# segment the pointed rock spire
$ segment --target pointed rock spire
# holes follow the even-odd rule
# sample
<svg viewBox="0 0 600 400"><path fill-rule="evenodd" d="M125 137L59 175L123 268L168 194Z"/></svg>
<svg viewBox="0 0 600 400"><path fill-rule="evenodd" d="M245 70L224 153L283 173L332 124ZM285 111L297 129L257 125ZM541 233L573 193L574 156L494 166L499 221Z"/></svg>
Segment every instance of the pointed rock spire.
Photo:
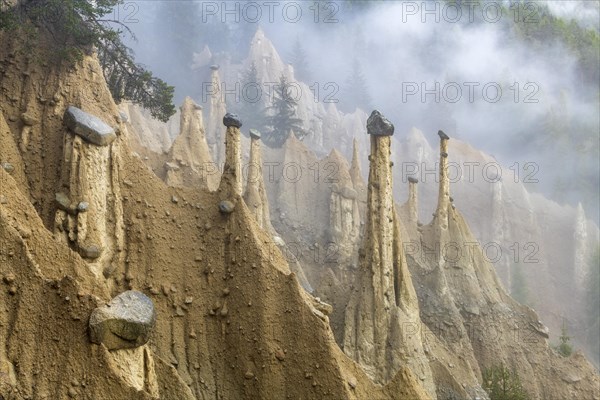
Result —
<svg viewBox="0 0 600 400"><path fill-rule="evenodd" d="M252 129L249 131L251 140L250 149L250 158L247 170L247 181L246 190L244 194L244 200L249 209L254 215L257 222L260 227L268 232L272 235L275 235L275 231L271 224L269 206L263 175L263 164L261 150L260 139L261 135L259 131Z"/></svg>
<svg viewBox="0 0 600 400"><path fill-rule="evenodd" d="M336 176L335 183L331 184L331 193L329 199L329 223L330 241L337 244L337 253L342 261L354 259L359 244L361 219L360 215L358 194L354 187L350 174L348 162L340 152L334 148L323 161L323 165L335 166Z"/></svg>
<svg viewBox="0 0 600 400"><path fill-rule="evenodd" d="M393 125L378 111L374 111L368 119L367 127L371 142L370 168L369 172L366 226L359 258L359 272L356 285L357 290L352 293L346 311L346 320L344 336L344 351L358 362L377 383L385 383L395 375L402 365L408 365L414 373L421 377L427 390L434 396L435 392L432 375L419 335L403 335L403 324L419 322L419 306L403 251L399 220L395 208L392 189L391 137L394 131ZM411 354L407 361L406 354Z"/></svg>
<svg viewBox="0 0 600 400"><path fill-rule="evenodd" d="M435 218L439 227L446 230L448 226L448 208L450 204L449 195L448 161L448 140L450 139L442 130L438 130L438 135L440 138L440 149L439 184L438 202L436 212L436 216Z"/></svg>
<svg viewBox="0 0 600 400"><path fill-rule="evenodd" d="M409 193L407 205L408 205L408 215L410 223L414 225L418 222L418 179L412 177L408 177L409 187Z"/></svg>
<svg viewBox="0 0 600 400"><path fill-rule="evenodd" d="M225 142L225 161L223 173L219 187L219 191L225 192L226 195L231 196L242 195L241 153L240 130L242 123L236 114L227 113L223 118L223 123L227 128Z"/></svg>
<svg viewBox="0 0 600 400"><path fill-rule="evenodd" d="M587 243L588 239L587 230L587 220L581 201L577 206L573 236L575 246L574 257L574 278L576 286L581 289L585 286L585 281L589 271L589 259L591 258L588 249Z"/></svg>
<svg viewBox="0 0 600 400"><path fill-rule="evenodd" d="M202 107L198 105L190 98L186 97L180 109L180 132L170 149L168 161L165 165L166 173L166 184L173 186L183 186L198 187L214 191L218 185L219 179L218 169L213 161L206 139L203 120Z"/></svg>
<svg viewBox="0 0 600 400"><path fill-rule="evenodd" d="M219 65L211 65L211 95L209 101L209 110L208 121L206 129L207 134L206 134L209 147L215 161L219 166L223 161L223 146L221 122L223 117L226 113L226 105L221 90L222 87L219 72Z"/></svg>
<svg viewBox="0 0 600 400"><path fill-rule="evenodd" d="M87 113L70 105L64 116L64 122L73 135L64 135L62 179L68 189L65 193L57 193L55 197L58 208L55 213L55 233L67 243L85 259L98 277L110 270L112 264L117 258L123 244L121 192L119 182L112 177L118 176L119 161L118 152L119 140L113 138L114 132L106 123L98 117Z"/></svg>
<svg viewBox="0 0 600 400"><path fill-rule="evenodd" d="M366 199L366 187L362 173L361 169L358 143L356 139L353 139L353 152L350 170L350 176L355 189L357 191L360 200L365 201Z"/></svg>

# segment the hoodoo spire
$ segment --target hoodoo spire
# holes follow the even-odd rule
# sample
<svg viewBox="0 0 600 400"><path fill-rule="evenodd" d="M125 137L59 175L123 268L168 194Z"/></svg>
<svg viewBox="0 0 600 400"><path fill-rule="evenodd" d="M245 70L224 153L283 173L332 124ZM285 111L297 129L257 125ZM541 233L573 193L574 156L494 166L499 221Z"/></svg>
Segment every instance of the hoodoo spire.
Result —
<svg viewBox="0 0 600 400"><path fill-rule="evenodd" d="M439 227L446 230L448 226L448 207L450 203L449 196L448 160L448 144L449 136L445 134L441 129L438 133L440 140L439 188L438 201L436 213L436 219Z"/></svg>
<svg viewBox="0 0 600 400"><path fill-rule="evenodd" d="M209 115L206 132L207 132L207 139L211 152L216 163L220 166L223 161L223 142L220 128L221 120L226 112L226 107L223 95L221 91L222 86L219 74L219 65L211 65L211 90L209 102Z"/></svg>
<svg viewBox="0 0 600 400"><path fill-rule="evenodd" d="M408 207L408 216L410 224L416 225L418 221L418 179L412 177L408 177L409 186Z"/></svg>
<svg viewBox="0 0 600 400"><path fill-rule="evenodd" d="M368 183L366 223L364 237L359 254L359 271L356 284L347 307L344 342L344 351L351 357L355 359L376 382L385 383L395 375L402 367L408 367L423 380L424 385L433 397L435 396L432 374L423 350L423 346L419 335L407 335L402 333L405 325L419 320L419 306L402 247L401 231L393 197L391 150L391 137L394 132L394 126L379 111L373 111L367 122L367 128L371 143L370 166ZM410 358L406 360L405 354L411 354Z"/></svg>
<svg viewBox="0 0 600 400"><path fill-rule="evenodd" d="M250 151L250 159L247 171L247 181L246 190L244 194L244 201L250 210L254 215L256 220L260 227L274 235L274 230L271 224L269 206L263 176L261 147L260 143L261 133L253 128L249 130L251 140Z"/></svg>
<svg viewBox="0 0 600 400"><path fill-rule="evenodd" d="M223 119L223 124L227 127L225 143L225 163L220 185L219 190L224 192L228 195L233 196L242 194L241 152L240 133L242 122L236 114L227 113Z"/></svg>

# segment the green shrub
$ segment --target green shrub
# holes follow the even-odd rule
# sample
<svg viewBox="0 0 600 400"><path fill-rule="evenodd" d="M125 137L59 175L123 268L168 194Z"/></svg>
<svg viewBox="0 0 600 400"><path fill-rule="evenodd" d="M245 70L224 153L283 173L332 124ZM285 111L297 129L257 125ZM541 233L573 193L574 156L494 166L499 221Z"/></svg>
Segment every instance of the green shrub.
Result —
<svg viewBox="0 0 600 400"><path fill-rule="evenodd" d="M527 400L529 397L527 393L522 386L518 375L515 370L511 371L503 365L497 365L483 371L483 387L489 395L491 400Z"/></svg>
<svg viewBox="0 0 600 400"><path fill-rule="evenodd" d="M559 344L553 347L555 350L564 357L569 357L572 353L573 349L569 342L571 340L571 336L569 336L564 318L561 330L561 335L559 338Z"/></svg>

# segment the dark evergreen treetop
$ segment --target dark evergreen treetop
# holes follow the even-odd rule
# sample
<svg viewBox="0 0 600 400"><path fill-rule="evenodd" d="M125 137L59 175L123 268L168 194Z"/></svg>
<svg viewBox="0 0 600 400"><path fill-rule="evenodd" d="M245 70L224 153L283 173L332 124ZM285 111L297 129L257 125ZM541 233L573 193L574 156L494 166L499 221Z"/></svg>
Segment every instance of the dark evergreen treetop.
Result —
<svg viewBox="0 0 600 400"><path fill-rule="evenodd" d="M8 0L0 0L0 30L21 31L36 35L47 34L52 38L56 47L55 52L63 60L74 63L80 61L86 53L96 50L110 90L115 101L128 100L135 102L150 110L153 117L166 121L175 113L175 107L172 102L174 88L155 76L142 65L136 63L131 49L124 45L121 39L122 34L126 32L133 35L130 29L120 21L113 19L110 14L124 0L28 0L14 4Z"/></svg>

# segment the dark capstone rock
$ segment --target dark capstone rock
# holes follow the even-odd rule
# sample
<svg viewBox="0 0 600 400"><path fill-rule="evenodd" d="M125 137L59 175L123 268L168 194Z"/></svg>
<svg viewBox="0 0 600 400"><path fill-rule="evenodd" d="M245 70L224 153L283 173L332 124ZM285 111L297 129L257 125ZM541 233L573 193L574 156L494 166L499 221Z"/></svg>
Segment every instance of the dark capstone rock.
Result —
<svg viewBox="0 0 600 400"><path fill-rule="evenodd" d="M367 121L367 132L372 135L379 136L392 136L394 132L394 125L377 110L374 110L371 114Z"/></svg>
<svg viewBox="0 0 600 400"><path fill-rule="evenodd" d="M450 202L454 202L454 201L453 197L450 196L449 198Z"/></svg>
<svg viewBox="0 0 600 400"><path fill-rule="evenodd" d="M440 131L439 129L438 134L440 138L440 139L444 140L448 140L450 139L448 135L446 134L441 130Z"/></svg>
<svg viewBox="0 0 600 400"><path fill-rule="evenodd" d="M412 177L408 177L408 181L411 183L418 183L418 179L415 178L411 176Z"/></svg>
<svg viewBox="0 0 600 400"><path fill-rule="evenodd" d="M214 64L210 66L210 69L215 71L218 70L219 70L220 66L216 64Z"/></svg>
<svg viewBox="0 0 600 400"><path fill-rule="evenodd" d="M254 139L259 139L261 138L261 134L258 130L254 129L250 129L249 132L251 138Z"/></svg>
<svg viewBox="0 0 600 400"><path fill-rule="evenodd" d="M99 246L95 245L92 245L88 246L80 247L79 250L80 255L84 258L91 259L95 259L99 258L102 252L102 251Z"/></svg>
<svg viewBox="0 0 600 400"><path fill-rule="evenodd" d="M228 214L232 213L235 207L235 206L231 201L227 200L224 200L219 203L219 210L221 213Z"/></svg>
<svg viewBox="0 0 600 400"><path fill-rule="evenodd" d="M224 116L223 120L223 124L227 127L234 127L241 128L242 124L242 122L239 118L237 114L228 113Z"/></svg>
<svg viewBox="0 0 600 400"><path fill-rule="evenodd" d="M447 158L448 157L448 153L444 152L442 152L440 153L441 157Z"/></svg>
<svg viewBox="0 0 600 400"><path fill-rule="evenodd" d="M90 339L93 343L103 344L110 350L132 348L141 346L148 342L156 320L156 314L152 300L142 293L137 291L126 291L113 298L107 305L95 309L92 313L89 321Z"/></svg>
<svg viewBox="0 0 600 400"><path fill-rule="evenodd" d="M97 117L87 113L78 108L71 106L69 106L66 111L63 118L65 125L74 133L91 143L100 146L105 146L113 142L116 138L115 130Z"/></svg>

